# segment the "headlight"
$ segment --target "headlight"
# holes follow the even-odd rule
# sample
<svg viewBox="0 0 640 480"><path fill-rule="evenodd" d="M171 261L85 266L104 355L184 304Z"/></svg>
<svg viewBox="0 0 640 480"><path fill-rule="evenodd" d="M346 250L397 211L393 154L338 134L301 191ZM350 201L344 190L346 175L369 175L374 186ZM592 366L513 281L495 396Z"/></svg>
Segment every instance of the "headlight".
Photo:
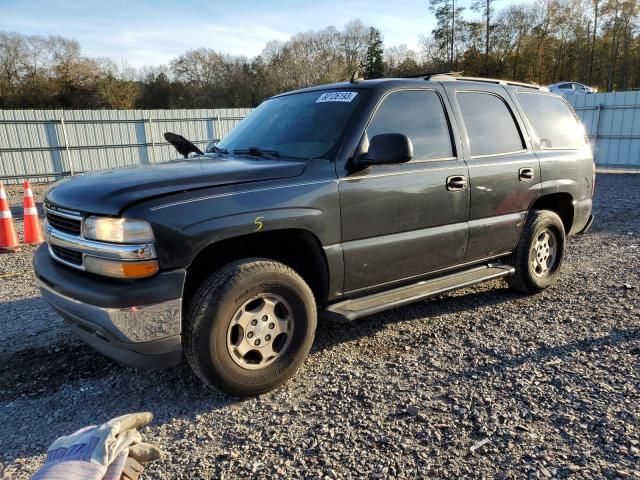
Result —
<svg viewBox="0 0 640 480"><path fill-rule="evenodd" d="M150 225L145 221L119 218L97 217L87 217L83 223L83 236L89 239L107 242L128 244L143 243L150 243L154 241L154 236Z"/></svg>

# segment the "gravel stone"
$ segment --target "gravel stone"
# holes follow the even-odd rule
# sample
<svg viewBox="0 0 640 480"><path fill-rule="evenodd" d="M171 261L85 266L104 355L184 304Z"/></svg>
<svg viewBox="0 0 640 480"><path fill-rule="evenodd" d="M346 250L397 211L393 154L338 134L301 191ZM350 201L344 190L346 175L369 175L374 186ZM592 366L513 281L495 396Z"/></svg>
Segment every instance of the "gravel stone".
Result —
<svg viewBox="0 0 640 480"><path fill-rule="evenodd" d="M414 405L411 405L407 407L406 412L410 415L414 417L418 416L419 412L419 408L418 407Z"/></svg>
<svg viewBox="0 0 640 480"><path fill-rule="evenodd" d="M566 261L558 283L541 294L529 297L509 291L501 280L375 315L347 325L321 322L311 355L292 381L262 397L241 401L206 389L184 365L152 373L126 367L107 359L81 342L38 295L31 269L32 246L17 254L0 254L0 478L27 479L44 461L46 448L56 437L128 412L148 409L156 415L153 424L143 429L143 437L169 453L166 458L148 466L142 479L289 478L639 478L640 427L640 175L598 175L594 207L595 221L589 234L570 238ZM21 206L21 187L8 187L12 206ZM491 440L471 454L469 449L487 437ZM33 186L39 201L47 186Z"/></svg>

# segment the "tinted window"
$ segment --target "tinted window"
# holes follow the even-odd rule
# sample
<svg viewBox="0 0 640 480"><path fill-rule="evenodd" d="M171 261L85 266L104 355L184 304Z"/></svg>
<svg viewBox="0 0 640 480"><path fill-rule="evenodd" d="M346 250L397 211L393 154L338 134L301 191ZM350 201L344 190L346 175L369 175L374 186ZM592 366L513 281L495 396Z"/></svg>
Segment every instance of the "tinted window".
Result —
<svg viewBox="0 0 640 480"><path fill-rule="evenodd" d="M570 84L562 84L558 86L558 88L563 89L572 89L572 85Z"/></svg>
<svg viewBox="0 0 640 480"><path fill-rule="evenodd" d="M577 120L567 104L560 98L549 95L530 93L518 93L517 97L536 133L545 148L578 148L585 145L584 130Z"/></svg>
<svg viewBox="0 0 640 480"><path fill-rule="evenodd" d="M469 139L472 156L497 154L520 151L524 148L520 134L513 117L505 102L497 96L491 94L476 92L458 92L457 97L461 110Z"/></svg>
<svg viewBox="0 0 640 480"><path fill-rule="evenodd" d="M253 146L278 151L281 157L306 159L311 158L335 159L343 138L351 119L367 92L362 91L319 91L286 95L267 100L241 122L219 143L218 147L232 151L238 149L246 149Z"/></svg>
<svg viewBox="0 0 640 480"><path fill-rule="evenodd" d="M376 135L386 133L400 133L409 137L413 144L414 160L420 160L452 157L453 154L447 120L438 94L430 91L399 91L391 94L385 98L372 119L367 129L367 135L369 139Z"/></svg>

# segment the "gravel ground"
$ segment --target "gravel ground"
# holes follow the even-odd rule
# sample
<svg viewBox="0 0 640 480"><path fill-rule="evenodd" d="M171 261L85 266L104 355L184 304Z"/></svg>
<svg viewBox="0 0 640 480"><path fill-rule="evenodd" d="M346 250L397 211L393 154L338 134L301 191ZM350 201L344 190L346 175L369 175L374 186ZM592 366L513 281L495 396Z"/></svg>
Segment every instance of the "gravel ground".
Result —
<svg viewBox="0 0 640 480"><path fill-rule="evenodd" d="M572 237L561 281L540 295L529 297L512 293L499 280L373 316L348 325L320 323L314 350L297 375L283 387L259 398L241 401L209 391L183 366L151 373L119 366L79 342L38 296L30 271L31 248L0 259L0 477L26 478L42 463L47 446L58 436L127 412L150 409L155 415L154 423L142 432L146 440L162 446L170 455L149 467L143 478L483 478L640 478L640 175L600 175L597 182L594 226L588 235Z"/></svg>

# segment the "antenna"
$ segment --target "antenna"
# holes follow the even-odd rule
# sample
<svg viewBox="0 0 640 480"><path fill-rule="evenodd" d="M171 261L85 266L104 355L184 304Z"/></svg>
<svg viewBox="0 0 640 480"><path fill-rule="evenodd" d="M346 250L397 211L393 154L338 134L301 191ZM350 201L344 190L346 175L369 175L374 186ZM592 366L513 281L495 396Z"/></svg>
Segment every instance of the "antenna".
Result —
<svg viewBox="0 0 640 480"><path fill-rule="evenodd" d="M363 80L364 80L361 75L361 72L362 64L359 64L354 71L351 77L350 82L351 83L358 83Z"/></svg>

